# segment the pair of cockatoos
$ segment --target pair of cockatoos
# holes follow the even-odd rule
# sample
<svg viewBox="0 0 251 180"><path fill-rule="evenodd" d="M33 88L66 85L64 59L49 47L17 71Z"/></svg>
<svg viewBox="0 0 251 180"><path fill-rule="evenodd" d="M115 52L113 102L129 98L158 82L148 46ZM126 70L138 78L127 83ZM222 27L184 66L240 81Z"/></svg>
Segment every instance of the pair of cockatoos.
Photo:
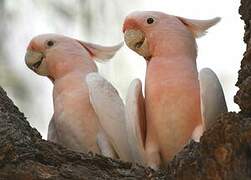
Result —
<svg viewBox="0 0 251 180"><path fill-rule="evenodd" d="M227 111L224 95L220 84L215 74L209 69L203 69L198 76L196 64L197 48L195 38L205 34L206 30L218 22L219 18L208 20L193 20L157 12L147 11L143 12L135 12L126 17L123 28L125 42L129 48L145 58L147 65L145 84L145 97L143 96L140 80L135 79L129 87L125 106L116 89L111 84L98 74L94 59L111 59L123 44L107 47L84 42L60 35L52 34L41 35L32 39L27 49L25 60L28 67L38 74L48 77L54 85L53 93L54 113L48 129L48 140L58 143L73 150L83 152L90 151L114 158L119 158L126 161L130 161L157 168L169 161L191 138L198 140L205 129L209 127L219 114Z"/></svg>

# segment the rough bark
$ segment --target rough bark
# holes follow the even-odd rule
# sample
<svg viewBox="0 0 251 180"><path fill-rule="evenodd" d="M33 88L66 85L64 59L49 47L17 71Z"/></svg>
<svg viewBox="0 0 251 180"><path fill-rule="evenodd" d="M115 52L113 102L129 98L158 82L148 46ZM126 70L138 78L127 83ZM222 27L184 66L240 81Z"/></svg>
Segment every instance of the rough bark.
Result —
<svg viewBox="0 0 251 180"><path fill-rule="evenodd" d="M241 68L239 72L239 76L236 85L240 88L236 95L234 99L236 103L240 106L241 110L241 113L246 115L249 116L251 115L251 41L250 36L251 26L251 2L247 0L241 0L241 5L239 11L241 15L241 19L244 20L245 24L245 28L244 41L247 45L246 47L246 51L242 60L241 64Z"/></svg>
<svg viewBox="0 0 251 180"><path fill-rule="evenodd" d="M185 179L190 180L197 179L206 180L212 179L216 180L225 179L230 180L235 179L242 180L251 179L251 46L250 34L251 30L251 1L247 0L242 0L240 9L239 10L242 18L246 24L244 40L247 45L247 50L241 63L241 67L238 80L236 84L240 89L237 93L234 100L238 103L241 109L241 113L227 113L220 116L212 127L204 133L200 143L191 142L179 153L174 158L165 169L156 171L133 164L114 160L100 156L74 152L58 145L41 139L41 136L37 130L31 127L24 116L7 96L3 89L0 88L0 180L5 179L11 180L16 179L24 180L43 179Z"/></svg>

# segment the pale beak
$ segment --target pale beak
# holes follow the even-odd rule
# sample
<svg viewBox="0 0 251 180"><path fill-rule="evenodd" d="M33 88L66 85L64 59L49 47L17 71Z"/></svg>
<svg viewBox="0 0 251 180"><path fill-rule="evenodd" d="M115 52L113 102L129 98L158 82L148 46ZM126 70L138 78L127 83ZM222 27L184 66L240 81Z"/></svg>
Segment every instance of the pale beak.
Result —
<svg viewBox="0 0 251 180"><path fill-rule="evenodd" d="M29 50L27 50L25 57L25 62L28 67L32 70L38 74L43 76L47 76L48 75L47 66L46 68L46 63L44 61L44 57L45 57L43 53L35 51Z"/></svg>
<svg viewBox="0 0 251 180"><path fill-rule="evenodd" d="M130 29L131 30L126 30L124 34L124 38L125 42L129 48L136 52L140 55L144 57L147 60L149 60L151 56L149 52L149 49L147 39L142 31L138 30Z"/></svg>

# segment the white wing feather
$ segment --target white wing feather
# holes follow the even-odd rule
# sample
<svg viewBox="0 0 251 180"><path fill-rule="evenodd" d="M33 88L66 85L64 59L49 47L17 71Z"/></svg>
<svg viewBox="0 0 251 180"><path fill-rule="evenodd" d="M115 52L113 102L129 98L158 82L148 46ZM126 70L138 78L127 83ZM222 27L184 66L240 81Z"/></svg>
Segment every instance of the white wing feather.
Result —
<svg viewBox="0 0 251 180"><path fill-rule="evenodd" d="M208 68L205 68L200 71L199 76L200 83L201 99L201 106L205 129L207 129L212 126L216 119L220 114L228 111L225 99L223 90L219 80L217 76L212 70Z"/></svg>
<svg viewBox="0 0 251 180"><path fill-rule="evenodd" d="M128 92L126 100L126 122L128 135L128 139L131 151L134 161L143 165L145 164L145 160L144 156L145 152L144 147L146 135L145 109L145 105L144 98L142 92L142 87L140 79L136 79L131 82Z"/></svg>
<svg viewBox="0 0 251 180"><path fill-rule="evenodd" d="M120 159L128 161L132 160L131 156L128 142L126 129L125 118L124 104L117 91L111 84L97 73L91 73L87 75L86 80L89 90L89 94L91 103L99 119L100 124L103 129L108 136L111 141L114 148Z"/></svg>

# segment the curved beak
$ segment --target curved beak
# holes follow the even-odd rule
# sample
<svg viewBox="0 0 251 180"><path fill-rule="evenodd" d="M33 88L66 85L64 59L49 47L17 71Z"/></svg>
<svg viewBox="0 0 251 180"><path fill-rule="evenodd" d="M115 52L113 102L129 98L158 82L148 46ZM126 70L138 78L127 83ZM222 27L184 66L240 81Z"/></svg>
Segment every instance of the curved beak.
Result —
<svg viewBox="0 0 251 180"><path fill-rule="evenodd" d="M44 61L45 56L44 55L42 52L39 52L31 50L27 50L26 54L25 55L25 62L28 67L35 72L40 75L47 76L48 74L46 66L46 63Z"/></svg>
<svg viewBox="0 0 251 180"><path fill-rule="evenodd" d="M152 57L151 56L149 52L149 49L147 40L144 33L142 31L138 30L130 29L131 30L126 30L124 33L124 38L125 42L129 48L136 52L137 53L142 56L147 60L148 60Z"/></svg>

